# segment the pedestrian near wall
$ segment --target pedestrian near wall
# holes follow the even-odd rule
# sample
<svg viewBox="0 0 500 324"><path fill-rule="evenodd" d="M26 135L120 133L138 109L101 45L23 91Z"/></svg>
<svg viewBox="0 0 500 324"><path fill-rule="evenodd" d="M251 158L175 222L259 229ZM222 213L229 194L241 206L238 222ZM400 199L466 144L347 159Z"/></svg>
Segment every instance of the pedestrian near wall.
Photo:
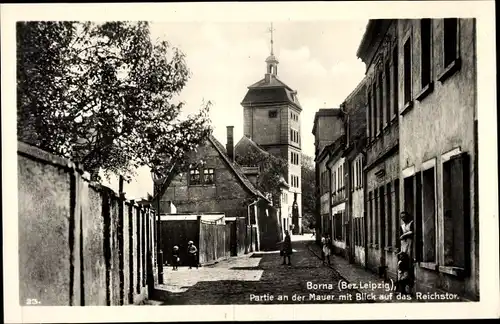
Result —
<svg viewBox="0 0 500 324"><path fill-rule="evenodd" d="M401 217L401 230L400 243L401 249L397 256L398 258L398 278L397 287L399 292L405 294L411 294L414 282L413 277L413 261L412 257L413 243L413 221L411 216L408 212L404 211L400 213Z"/></svg>
<svg viewBox="0 0 500 324"><path fill-rule="evenodd" d="M198 268L197 255L197 251L198 253L196 246L195 246L193 241L189 241L188 244L188 255L189 261L188 259L189 265L189 269L192 269L193 266L197 266L195 267Z"/></svg>
<svg viewBox="0 0 500 324"><path fill-rule="evenodd" d="M285 265L287 264L286 260L288 259L288 263L289 267L291 265L291 261L290 257L293 251L292 247L291 238L289 234L289 231L285 231L285 236L282 248L281 253L283 257L283 265Z"/></svg>
<svg viewBox="0 0 500 324"><path fill-rule="evenodd" d="M331 239L329 234L326 234L322 239L322 249L323 259L323 263L325 263L325 258L327 261L329 266L331 264L330 260L331 250L331 246L332 244Z"/></svg>

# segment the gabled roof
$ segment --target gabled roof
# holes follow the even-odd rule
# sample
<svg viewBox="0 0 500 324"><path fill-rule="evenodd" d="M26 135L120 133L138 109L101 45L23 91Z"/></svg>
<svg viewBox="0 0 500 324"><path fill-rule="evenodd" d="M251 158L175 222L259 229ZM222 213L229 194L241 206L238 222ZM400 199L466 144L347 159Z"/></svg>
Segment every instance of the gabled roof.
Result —
<svg viewBox="0 0 500 324"><path fill-rule="evenodd" d="M245 175L241 167L235 163L231 162L224 147L213 135L209 135L208 139L207 141L212 144L223 160L231 171L235 174L237 178L242 184L245 189L253 195L263 199L270 203L269 199L268 199L256 188L253 185L250 181ZM175 164L173 164L170 169L161 186L159 191L152 200L153 201L162 196L176 175L174 171L175 167Z"/></svg>
<svg viewBox="0 0 500 324"><path fill-rule="evenodd" d="M245 147L245 146L254 148L255 149L260 153L267 155L271 154L268 152L258 144L256 143L248 137L246 136L242 136L242 137L235 146L235 151L236 151L238 147Z"/></svg>
<svg viewBox="0 0 500 324"><path fill-rule="evenodd" d="M284 87L291 91L293 91L291 88L282 81L278 79L276 75L270 75L270 78L267 80L264 78L257 82L249 86L248 89L258 88L277 87Z"/></svg>
<svg viewBox="0 0 500 324"><path fill-rule="evenodd" d="M249 147L253 148L259 152L260 153L266 155L272 155L272 154L263 149L260 145L254 142L253 140L246 136L242 136L242 137L235 146L235 155L238 147L242 148L245 147ZM280 182L283 187L289 188L290 186L287 182L283 176L280 176Z"/></svg>
<svg viewBox="0 0 500 324"><path fill-rule="evenodd" d="M244 174L243 170L240 166L233 162L231 162L223 145L212 135L210 135L208 140L216 149L224 161L228 166L231 171L235 174L238 179L243 185L250 193L267 201L270 202L257 188L255 188L248 178Z"/></svg>
<svg viewBox="0 0 500 324"><path fill-rule="evenodd" d="M269 104L288 103L292 104L298 108L302 109L298 100L296 92L274 75L268 75L268 77L264 78L248 87L248 91L241 103L242 105L255 104Z"/></svg>

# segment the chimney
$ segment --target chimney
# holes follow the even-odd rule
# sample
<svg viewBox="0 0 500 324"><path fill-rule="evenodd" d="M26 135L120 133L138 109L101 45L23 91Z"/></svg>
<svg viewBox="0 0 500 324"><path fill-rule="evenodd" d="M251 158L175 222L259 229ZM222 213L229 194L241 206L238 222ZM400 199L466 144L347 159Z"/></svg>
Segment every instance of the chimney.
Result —
<svg viewBox="0 0 500 324"><path fill-rule="evenodd" d="M254 186L257 186L257 178L259 174L259 168L257 167L253 167L243 166L242 169L244 174L250 181Z"/></svg>
<svg viewBox="0 0 500 324"><path fill-rule="evenodd" d="M234 126L227 126L227 139L226 148L227 154L231 162L234 162L234 141L233 132Z"/></svg>

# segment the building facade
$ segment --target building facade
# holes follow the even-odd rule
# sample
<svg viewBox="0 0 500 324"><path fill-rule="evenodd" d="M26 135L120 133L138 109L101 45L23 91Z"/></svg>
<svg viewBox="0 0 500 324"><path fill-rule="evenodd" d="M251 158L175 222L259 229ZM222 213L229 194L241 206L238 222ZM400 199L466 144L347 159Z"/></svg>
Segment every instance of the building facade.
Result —
<svg viewBox="0 0 500 324"><path fill-rule="evenodd" d="M368 268L384 277L396 279L397 269L397 258L399 239L398 231L399 227L399 172L400 174L398 107L399 99L400 70L398 44L398 20L370 20L356 55L366 64L365 82L366 88L366 118L367 122L366 133L367 143L366 147L365 178L364 196L366 203L366 246L365 263Z"/></svg>
<svg viewBox="0 0 500 324"><path fill-rule="evenodd" d="M327 166L330 179L330 195L329 197L330 209L329 213L330 217L330 230L334 251L334 253L347 257L347 246L348 238L347 225L348 221L346 213L346 205L347 201L345 177L346 172L345 167L345 159L343 156L343 152L345 145L345 135L341 135L334 143L328 147L329 155Z"/></svg>
<svg viewBox="0 0 500 324"><path fill-rule="evenodd" d="M189 165L187 169L182 171L173 169L167 176L163 184L156 188L155 197L160 197L160 212L164 213L166 209L165 203L174 203L179 214L205 214L222 213L229 218L242 218L246 220L246 224L252 227L257 233L257 245L260 250L275 249L280 237L278 215L270 200L259 191L245 175L245 171L234 162L234 152L232 127L228 127L227 149L211 134L205 143L187 155Z"/></svg>
<svg viewBox="0 0 500 324"><path fill-rule="evenodd" d="M266 73L263 79L250 86L241 104L244 108L244 135L252 140L269 153L288 161L286 181L289 185L287 195L289 199L289 203L292 207L292 221L293 233L301 233L302 219L301 176L301 114L302 108L297 97L297 92L277 78L278 61L271 48L271 54L266 60Z"/></svg>
<svg viewBox="0 0 500 324"><path fill-rule="evenodd" d="M241 162L243 171L249 180L257 187L258 178L262 170L266 166L256 161L266 161L266 156L271 155L261 147L246 136L242 136L234 148L235 159ZM281 237L284 237L285 230L291 231L293 226L292 219L292 204L289 203L289 185L286 181L283 176L281 176L280 187L280 195L278 200L274 206L278 211L280 228L281 232ZM237 157L244 157L249 156L256 157L253 165L245 165L249 163L243 163Z"/></svg>
<svg viewBox="0 0 500 324"><path fill-rule="evenodd" d="M476 301L479 297L479 269L477 183L477 132L475 19L440 19L399 20L398 30L398 52L401 79L399 83L399 127L401 151L400 156L401 182L400 194L402 207L413 215L415 230L415 244L414 257L416 261L415 274L418 291L442 289Z"/></svg>
<svg viewBox="0 0 500 324"><path fill-rule="evenodd" d="M364 187L363 169L364 165L364 149L366 142L366 89L364 78L348 97L344 101L341 105L341 109L345 112L345 116L346 141L343 155L345 159L346 179L346 197L347 205L346 209L347 221L346 229L348 234L347 249L347 257L350 262L365 266L365 249L366 251L364 236L365 228Z"/></svg>
<svg viewBox="0 0 500 324"><path fill-rule="evenodd" d="M315 154L316 188L316 229L316 239L318 242L323 234L327 233L331 234L331 209L330 196L329 192L331 176L327 168L326 163L329 157L329 146L344 133L344 129L340 109L335 109L320 109L315 115L312 132L315 139ZM328 195L324 194L328 191Z"/></svg>

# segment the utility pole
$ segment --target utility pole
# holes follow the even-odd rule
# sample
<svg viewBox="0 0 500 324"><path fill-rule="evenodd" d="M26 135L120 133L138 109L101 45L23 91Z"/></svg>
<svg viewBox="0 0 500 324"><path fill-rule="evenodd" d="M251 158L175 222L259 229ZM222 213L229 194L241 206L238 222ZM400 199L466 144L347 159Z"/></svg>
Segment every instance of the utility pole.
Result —
<svg viewBox="0 0 500 324"><path fill-rule="evenodd" d="M155 192L153 192L154 197L156 197L157 201L157 206L156 211L157 215L156 228L156 234L157 256L158 278L158 284L163 284L164 280L163 279L163 253L161 249L162 248L161 231L160 201L161 197L160 198L160 193L162 182L160 178L158 178L156 172L152 169L151 174L153 180ZM153 198L152 204L156 198Z"/></svg>
<svg viewBox="0 0 500 324"><path fill-rule="evenodd" d="M158 269L158 280L159 284L163 284L163 253L161 249L162 245L161 234L161 226L160 205L160 199L159 192L158 190L157 201L157 249L158 253L157 257Z"/></svg>

